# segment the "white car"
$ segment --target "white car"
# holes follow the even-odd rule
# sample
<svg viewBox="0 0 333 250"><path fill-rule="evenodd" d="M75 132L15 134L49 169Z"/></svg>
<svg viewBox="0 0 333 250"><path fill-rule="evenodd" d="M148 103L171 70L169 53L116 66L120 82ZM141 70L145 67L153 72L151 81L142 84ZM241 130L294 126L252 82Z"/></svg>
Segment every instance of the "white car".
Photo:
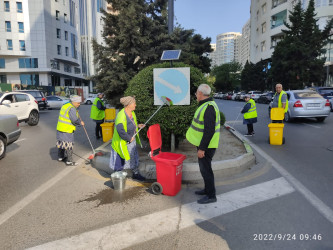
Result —
<svg viewBox="0 0 333 250"><path fill-rule="evenodd" d="M251 99L255 100L256 102L263 93L259 91L250 91L249 90L248 95L250 95Z"/></svg>
<svg viewBox="0 0 333 250"><path fill-rule="evenodd" d="M30 126L34 126L38 124L39 120L39 114L38 103L35 98L31 95L27 93L17 92L7 92L5 93L0 93L0 115L12 114L17 116L19 122L27 122Z"/></svg>

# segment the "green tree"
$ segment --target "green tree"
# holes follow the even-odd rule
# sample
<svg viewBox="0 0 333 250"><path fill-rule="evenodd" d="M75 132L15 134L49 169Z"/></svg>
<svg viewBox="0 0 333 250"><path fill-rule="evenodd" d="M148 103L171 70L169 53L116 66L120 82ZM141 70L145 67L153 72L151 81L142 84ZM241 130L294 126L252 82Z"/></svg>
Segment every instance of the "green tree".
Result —
<svg viewBox="0 0 333 250"><path fill-rule="evenodd" d="M290 23L285 23L287 30L282 30L285 34L285 38L277 44L277 45L272 56L272 63L271 76L274 82L282 82L285 89L291 88L292 89L302 88L313 83L317 84L323 81L323 69L324 59L318 57L324 53L323 48L327 41L329 33L333 26L333 18L327 24L323 31L320 30L317 24L316 14L315 13L314 0L310 0L307 9L303 10L301 6L301 2L298 2L294 8L290 13L289 19Z"/></svg>
<svg viewBox="0 0 333 250"><path fill-rule="evenodd" d="M239 63L234 61L229 63L223 64L219 66L215 66L212 70L211 75L215 77L216 79L215 83L215 87L217 91L231 91L235 89L240 86L241 81L241 77L240 73L242 69L242 65Z"/></svg>
<svg viewBox="0 0 333 250"><path fill-rule="evenodd" d="M104 44L102 45L93 40L93 44L95 64L97 65L97 72L91 79L97 83L97 88L106 94L107 99L112 99L119 100L119 96L123 95L128 83L134 75L147 66L160 61L163 50L181 49L182 51L180 60L199 68L204 72L209 72L210 61L204 54L212 51L209 38L203 39L201 35L195 34L193 30L185 30L178 26L172 35L168 35L167 18L167 0L108 0L113 9L112 13L103 12L104 28L103 32Z"/></svg>

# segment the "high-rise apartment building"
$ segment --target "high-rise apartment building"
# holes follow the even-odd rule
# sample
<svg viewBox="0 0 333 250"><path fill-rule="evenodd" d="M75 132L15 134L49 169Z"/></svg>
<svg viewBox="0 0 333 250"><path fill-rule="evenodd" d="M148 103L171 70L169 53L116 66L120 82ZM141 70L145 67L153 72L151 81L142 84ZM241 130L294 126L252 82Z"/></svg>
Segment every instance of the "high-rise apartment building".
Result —
<svg viewBox="0 0 333 250"><path fill-rule="evenodd" d="M105 0L98 0L94 1L88 0L10 0L6 1L0 0L0 69L1 83L7 83L40 86L84 86L93 85L85 78L95 73L93 62L93 53L90 39L95 38L101 43L101 32L102 26L100 8L106 8L106 4Z"/></svg>
<svg viewBox="0 0 333 250"><path fill-rule="evenodd" d="M261 59L265 60L271 57L275 47L280 40L283 39L283 34L282 30L285 29L284 21L289 22L289 13L299 0L251 0L250 34L251 38L250 43L250 59L252 63L258 63ZM317 23L321 29L326 25L327 21L333 17L333 0L315 0L315 11L317 14L318 21ZM306 9L310 0L301 0L302 8ZM332 47L330 51L329 49L326 56L328 60L332 61L332 58L328 58L329 53L332 57Z"/></svg>
<svg viewBox="0 0 333 250"><path fill-rule="evenodd" d="M235 32L227 32L229 33L224 33L217 36L216 43L216 65L219 65L235 61L239 62L240 39L242 35L241 33Z"/></svg>
<svg viewBox="0 0 333 250"><path fill-rule="evenodd" d="M216 44L210 44L212 49L214 50L210 53L208 53L208 58L211 59L211 67L213 67L217 65L216 60Z"/></svg>
<svg viewBox="0 0 333 250"><path fill-rule="evenodd" d="M250 20L248 20L246 24L243 26L242 31L242 36L240 40L240 48L239 59L238 61L244 66L246 63L246 61L250 62Z"/></svg>

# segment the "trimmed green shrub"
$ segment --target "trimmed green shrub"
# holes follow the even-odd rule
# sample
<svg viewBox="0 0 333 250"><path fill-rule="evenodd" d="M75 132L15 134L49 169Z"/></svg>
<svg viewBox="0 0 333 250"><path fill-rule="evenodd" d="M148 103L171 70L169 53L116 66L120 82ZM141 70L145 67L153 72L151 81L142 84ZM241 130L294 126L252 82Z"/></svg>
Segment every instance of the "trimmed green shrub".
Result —
<svg viewBox="0 0 333 250"><path fill-rule="evenodd" d="M178 143L184 139L186 132L190 125L197 107L197 103L195 95L198 86L203 83L209 84L213 88L212 84L207 82L207 80L199 69L182 63L173 63L173 67L190 67L190 92L191 98L190 105L178 106L170 106L165 105L161 109L149 122L146 127L140 133L140 138L148 139L146 133L149 125L160 124L163 144L164 147L170 148L171 140L171 133L175 133L176 146L177 148ZM137 104L135 112L139 123L144 123L156 110L160 106L154 106L153 71L154 68L170 68L170 63L164 63L152 65L142 70L129 82L128 87L125 92L125 96L132 95L130 96L135 96Z"/></svg>
<svg viewBox="0 0 333 250"><path fill-rule="evenodd" d="M225 123L226 119L224 113L220 111L220 124L222 127Z"/></svg>

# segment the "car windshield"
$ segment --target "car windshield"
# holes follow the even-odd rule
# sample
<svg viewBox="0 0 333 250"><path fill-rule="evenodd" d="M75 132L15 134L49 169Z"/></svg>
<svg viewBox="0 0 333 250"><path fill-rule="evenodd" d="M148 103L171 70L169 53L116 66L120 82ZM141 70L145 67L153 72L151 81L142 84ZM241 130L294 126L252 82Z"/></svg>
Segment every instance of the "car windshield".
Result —
<svg viewBox="0 0 333 250"><path fill-rule="evenodd" d="M315 99L319 98L317 99L324 98L321 95L316 92L297 92L295 93L294 94L296 99Z"/></svg>

